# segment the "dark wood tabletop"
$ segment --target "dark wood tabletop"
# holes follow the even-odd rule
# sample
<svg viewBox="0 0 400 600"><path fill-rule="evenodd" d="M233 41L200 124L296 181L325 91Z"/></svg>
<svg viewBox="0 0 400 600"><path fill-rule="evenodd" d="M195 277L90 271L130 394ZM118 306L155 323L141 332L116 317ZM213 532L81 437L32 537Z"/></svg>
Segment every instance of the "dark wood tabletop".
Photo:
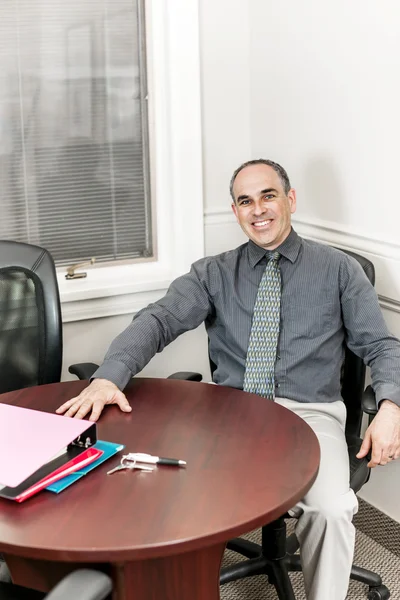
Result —
<svg viewBox="0 0 400 600"><path fill-rule="evenodd" d="M174 553L228 539L274 519L293 506L307 491L317 472L319 453L318 443L310 428L299 418L283 408L257 396L231 389L200 383L161 379L136 378L126 391L133 409L131 414L124 414L116 407L107 407L98 424L98 438L124 444L126 452L143 452L186 460L187 468L159 467L152 473L124 471L107 476L106 472L120 461L118 454L58 496L45 491L21 505L2 499L0 514L0 541L3 549L49 560L56 556L76 560L109 560L111 553L115 560L150 557ZM0 396L0 402L53 412L60 404L79 393L87 383L77 381L22 390Z"/></svg>
<svg viewBox="0 0 400 600"><path fill-rule="evenodd" d="M122 413L117 406L106 407L98 423L98 439L125 444L125 450L94 470L59 495L44 491L22 504L0 498L0 551L15 556L55 561L119 563L176 555L216 545L278 518L304 496L316 477L319 461L319 445L311 429L298 417L279 405L254 395L233 389L201 383L163 379L135 378L125 391L133 409L131 413ZM88 382L74 381L31 388L1 395L0 402L52 412L61 404L81 391ZM187 468L159 466L151 473L123 471L107 476L106 472L118 464L123 452L143 452L186 460Z"/></svg>

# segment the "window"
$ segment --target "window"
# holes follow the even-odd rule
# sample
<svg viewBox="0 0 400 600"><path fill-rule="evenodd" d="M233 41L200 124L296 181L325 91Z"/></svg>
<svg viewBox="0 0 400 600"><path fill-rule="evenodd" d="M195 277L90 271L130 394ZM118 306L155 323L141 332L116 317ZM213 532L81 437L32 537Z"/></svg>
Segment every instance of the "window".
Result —
<svg viewBox="0 0 400 600"><path fill-rule="evenodd" d="M140 48L139 81L141 70L146 66L147 87L141 87L142 140L146 141L145 116L147 112L151 183L151 216L149 206L142 210L147 219L148 248L154 256L149 260L114 260L86 269L87 278L67 281L65 277L65 264L57 267L64 322L76 321L135 312L161 296L172 279L188 270L191 263L204 255L204 236L201 111L199 28L199 11L198 0L175 0L171 2L156 0L143 0L145 7L146 43L146 65L144 63L144 52ZM18 61L29 60L25 55L18 60L17 42L10 31L15 28L17 7L25 29L19 34L26 38L38 32L39 7L45 0L0 0L0 65L9 64L18 72ZM55 5L59 15L75 15L74 26L87 27L87 6L98 15L100 8L107 19L116 14L115 21L107 22L111 36L107 42L111 47L115 42L114 27L119 30L118 15L124 6L134 10L134 0L46 0L46 12L41 17L42 22L48 23L48 35L56 43L51 27L56 17ZM10 237L10 210L18 214L21 223L26 209L26 193L22 194L23 201L16 212L9 192L5 190L5 176L9 171L12 161L8 157L8 164L3 156L0 162L0 236ZM2 85L6 70L0 73L0 152L9 156L13 139L10 119L5 123L3 116L19 88L10 97L10 88ZM86 30L77 28L67 35L78 40L71 47L86 48ZM118 96L122 96L122 104L114 98L112 106L126 107L124 90L118 89ZM102 236L111 229L112 220L107 220L97 235ZM72 126L85 128L87 124L72 114ZM50 116L60 112L56 101L51 106ZM43 55L48 54L49 40L44 40ZM76 215L74 223L83 227L86 223ZM149 183L145 177L142 184L148 196ZM37 225L35 213L29 217L28 223ZM93 237L93 229L86 227L87 239ZM149 159L143 145L143 164ZM135 26L142 27L143 13ZM25 174L20 168L19 177ZM81 64L82 74L86 67ZM143 232L139 226L136 233ZM6 217L8 226L3 225ZM93 62L93 43L91 53ZM130 176L137 174L129 171Z"/></svg>
<svg viewBox="0 0 400 600"><path fill-rule="evenodd" d="M93 256L102 264L154 256L151 215L147 99L144 27L144 7L141 0L2 0L0 4L0 198L1 204L0 237L41 245L49 250L59 266L83 261Z"/></svg>

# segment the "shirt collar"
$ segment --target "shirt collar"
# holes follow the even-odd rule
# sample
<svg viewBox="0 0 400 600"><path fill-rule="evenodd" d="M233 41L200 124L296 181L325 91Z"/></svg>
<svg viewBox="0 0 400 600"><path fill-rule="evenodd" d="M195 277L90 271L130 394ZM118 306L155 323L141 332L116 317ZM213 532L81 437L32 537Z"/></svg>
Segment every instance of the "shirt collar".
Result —
<svg viewBox="0 0 400 600"><path fill-rule="evenodd" d="M293 263L295 262L298 256L302 242L300 237L292 227L288 237L273 251L276 251ZM251 267L255 267L259 263L262 258L269 255L270 251L267 250L257 245L251 240L249 240L248 245L249 260Z"/></svg>

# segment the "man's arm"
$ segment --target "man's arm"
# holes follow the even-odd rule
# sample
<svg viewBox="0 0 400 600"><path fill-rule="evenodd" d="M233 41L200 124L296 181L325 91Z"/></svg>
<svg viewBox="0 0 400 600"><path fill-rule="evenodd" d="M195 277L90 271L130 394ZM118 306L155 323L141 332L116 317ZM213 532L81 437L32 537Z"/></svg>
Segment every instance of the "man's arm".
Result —
<svg viewBox="0 0 400 600"><path fill-rule="evenodd" d="M400 341L388 331L379 304L377 294L357 261L346 256L341 269L341 298L343 319L347 334L347 345L356 354L361 357L371 369L372 386L375 392L379 412L367 430L358 457L365 457L372 447L370 467L384 464L400 456Z"/></svg>
<svg viewBox="0 0 400 600"><path fill-rule="evenodd" d="M213 279L211 271L213 267L212 259L204 259L194 264L189 273L176 279L171 285L164 297L136 314L132 322L112 343L101 366L94 374L92 383L78 396L70 400L57 409L57 413L82 418L90 413L90 420L97 420L106 404L118 404L122 411L130 412L130 406L122 391L133 376L140 372L156 353L160 352L181 334L195 328L205 320L213 308L208 284Z"/></svg>

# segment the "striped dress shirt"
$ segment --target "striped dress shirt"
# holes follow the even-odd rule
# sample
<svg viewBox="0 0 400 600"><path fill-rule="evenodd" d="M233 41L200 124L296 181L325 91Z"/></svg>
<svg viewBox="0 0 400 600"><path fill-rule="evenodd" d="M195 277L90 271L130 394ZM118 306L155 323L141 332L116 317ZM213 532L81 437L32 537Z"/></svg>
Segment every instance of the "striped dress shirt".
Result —
<svg viewBox="0 0 400 600"><path fill-rule="evenodd" d="M377 400L390 399L400 406L400 341L389 332L382 315L375 290L357 261L340 250L301 238L293 229L277 250L281 255L280 263L282 286L280 331L275 368L276 395L302 402L331 402L340 399L340 372L344 354L344 343L371 367L371 377ZM178 278L172 283L164 297L136 314L131 324L112 343L103 362L93 377L109 379L122 390L131 378L142 370L152 357L184 332L195 328L204 322L208 333L210 358L216 366L213 376L214 383L241 389L243 385L245 363L253 311L259 284L270 252L249 241L236 249L195 262L189 273Z"/></svg>

